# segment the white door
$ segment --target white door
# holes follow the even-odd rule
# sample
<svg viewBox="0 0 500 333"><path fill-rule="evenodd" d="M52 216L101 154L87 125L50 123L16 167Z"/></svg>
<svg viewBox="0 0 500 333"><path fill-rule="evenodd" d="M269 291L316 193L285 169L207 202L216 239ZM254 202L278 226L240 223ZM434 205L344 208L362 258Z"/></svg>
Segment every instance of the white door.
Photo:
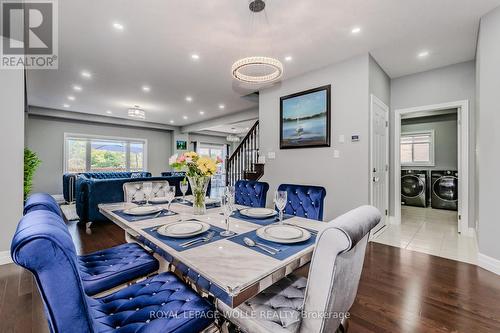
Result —
<svg viewBox="0 0 500 333"><path fill-rule="evenodd" d="M372 236L387 224L389 204L389 150L389 108L375 96L371 94L371 114L370 125L371 141L370 145L371 157L370 170L371 180L371 204L380 210L382 216L382 220L372 231Z"/></svg>

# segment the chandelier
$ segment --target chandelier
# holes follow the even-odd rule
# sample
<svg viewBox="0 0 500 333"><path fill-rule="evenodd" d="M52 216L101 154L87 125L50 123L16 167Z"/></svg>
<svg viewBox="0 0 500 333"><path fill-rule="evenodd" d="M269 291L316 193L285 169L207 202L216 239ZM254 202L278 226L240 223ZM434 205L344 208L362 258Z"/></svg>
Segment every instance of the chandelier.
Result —
<svg viewBox="0 0 500 333"><path fill-rule="evenodd" d="M240 137L239 137L235 135L231 134L226 137L226 140L229 142L235 143L233 142L238 142L240 141Z"/></svg>
<svg viewBox="0 0 500 333"><path fill-rule="evenodd" d="M233 63L231 70L232 77L241 82L249 84L267 84L279 80L283 75L283 64L278 60L274 58L262 56L252 56L250 57L242 58ZM266 5L264 0L254 0L249 2L249 8L252 13L251 15L257 15L265 9Z"/></svg>
<svg viewBox="0 0 500 333"><path fill-rule="evenodd" d="M260 56L255 56L253 57L249 57L238 60L233 64L231 69L233 78L246 83L253 83L257 84L268 83L275 81L282 77L283 73L283 64L278 60L273 58Z"/></svg>
<svg viewBox="0 0 500 333"><path fill-rule="evenodd" d="M146 115L144 110L139 108L138 104L137 106L136 104L133 108L129 108L128 111L128 116L132 118L143 120L146 118Z"/></svg>

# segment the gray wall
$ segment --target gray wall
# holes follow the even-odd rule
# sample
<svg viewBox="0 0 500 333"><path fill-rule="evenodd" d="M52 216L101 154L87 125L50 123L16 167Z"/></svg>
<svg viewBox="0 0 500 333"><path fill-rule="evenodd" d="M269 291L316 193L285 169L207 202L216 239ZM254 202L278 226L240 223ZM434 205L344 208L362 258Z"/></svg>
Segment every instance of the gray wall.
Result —
<svg viewBox="0 0 500 333"><path fill-rule="evenodd" d="M475 63L471 61L441 68L421 73L396 78L391 81L391 124L390 129L391 143L390 152L394 151L394 143L399 141L394 138L394 110L398 109L422 106L449 102L461 100L469 100L469 110L470 114L469 119L470 130L469 135L470 144L469 149L469 224L470 228L475 226L475 209L474 204L475 193L474 189L475 161L475 123L474 119L475 111ZM390 196L390 210L392 216L394 212L394 194L392 190L394 185L395 180L393 171L394 159L391 153L390 160L390 170L392 174L390 187L391 191Z"/></svg>
<svg viewBox="0 0 500 333"><path fill-rule="evenodd" d="M0 91L1 111L4 117L0 123L0 150L2 153L1 174L3 175L2 184L4 190L0 192L0 205L2 213L2 217L0 237L0 252L8 251L10 247L10 243L16 227L19 220L22 215L23 203L23 175L24 155L23 151L24 145L24 95L23 70L6 69L0 70ZM0 253L0 261L4 262L10 258L9 252Z"/></svg>
<svg viewBox="0 0 500 333"><path fill-rule="evenodd" d="M500 226L498 210L498 190L500 186L500 179L498 173L500 162L500 136L499 132L500 126L500 110L499 106L500 78L500 7L482 18L481 22L477 54L477 64L478 74L477 78L478 106L477 122L478 124L477 139L478 172L477 176L478 190L478 230L479 252L487 256L500 260Z"/></svg>
<svg viewBox="0 0 500 333"><path fill-rule="evenodd" d="M148 139L148 152L147 156L148 160L147 169L155 175L159 175L159 173L168 169L168 159L172 154L172 132L170 131L147 129L115 125L93 123L36 116L30 115L27 122L26 129L26 145L40 156L42 163L34 179L34 191L40 191L47 192L51 194L58 194L62 193L63 158L64 150L64 133L73 133L134 138Z"/></svg>
<svg viewBox="0 0 500 333"><path fill-rule="evenodd" d="M435 165L431 167L417 166L419 167L401 167L405 169L434 170L457 170L458 166L458 147L457 124L457 113L455 113L436 116L402 119L401 132L413 132L429 130L434 130Z"/></svg>
<svg viewBox="0 0 500 333"><path fill-rule="evenodd" d="M379 65L371 55L369 57L369 92L377 97L388 106L390 105L391 82L389 77Z"/></svg>
<svg viewBox="0 0 500 333"><path fill-rule="evenodd" d="M368 203L369 199L369 165L368 156L369 144L368 129L369 125L368 98L369 93L368 72L369 60L367 54L297 77L283 81L278 85L260 92L259 112L260 126L260 145L261 155L266 155L265 173L262 180L269 183L268 206L272 205L271 200L278 185L282 183L293 183L325 186L327 193L325 204L324 220L329 220L357 206ZM279 150L279 97L328 84L332 85L331 111L332 115L332 128L331 147L283 150ZM352 134L360 135L360 142L351 143L349 139ZM339 135L345 135L346 143L338 143ZM276 159L268 159L268 152L275 152ZM334 158L334 149L340 150L340 158Z"/></svg>

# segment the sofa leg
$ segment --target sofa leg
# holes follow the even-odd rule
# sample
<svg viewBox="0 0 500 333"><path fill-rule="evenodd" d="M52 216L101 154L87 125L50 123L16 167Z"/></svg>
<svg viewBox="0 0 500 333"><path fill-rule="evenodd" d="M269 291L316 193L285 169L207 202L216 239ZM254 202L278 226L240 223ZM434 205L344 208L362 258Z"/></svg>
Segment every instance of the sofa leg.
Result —
<svg viewBox="0 0 500 333"><path fill-rule="evenodd" d="M91 226L93 222L90 221L85 223L86 228L86 232L87 234L91 234L92 233L91 228Z"/></svg>

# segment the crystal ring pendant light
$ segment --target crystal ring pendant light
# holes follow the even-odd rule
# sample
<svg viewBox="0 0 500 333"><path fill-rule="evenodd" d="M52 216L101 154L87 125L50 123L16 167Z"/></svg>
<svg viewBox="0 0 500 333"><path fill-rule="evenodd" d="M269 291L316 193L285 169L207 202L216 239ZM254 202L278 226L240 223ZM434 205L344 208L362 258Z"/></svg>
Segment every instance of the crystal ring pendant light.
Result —
<svg viewBox="0 0 500 333"><path fill-rule="evenodd" d="M233 78L241 82L253 84L261 84L270 83L279 80L283 74L283 66L281 62L274 58L262 56L251 56L253 57L248 57L237 60L231 67L231 73ZM263 11L265 7L265 2L262 0L252 0L249 5L250 12L257 13Z"/></svg>

